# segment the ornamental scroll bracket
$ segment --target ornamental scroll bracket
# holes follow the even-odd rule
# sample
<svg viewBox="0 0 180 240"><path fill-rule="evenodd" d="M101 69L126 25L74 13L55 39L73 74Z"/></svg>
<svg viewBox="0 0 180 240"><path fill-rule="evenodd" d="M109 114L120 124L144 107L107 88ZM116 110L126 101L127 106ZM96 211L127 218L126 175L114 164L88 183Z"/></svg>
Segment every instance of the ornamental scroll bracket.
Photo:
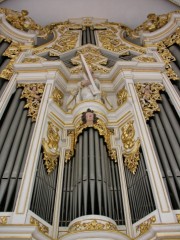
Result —
<svg viewBox="0 0 180 240"><path fill-rule="evenodd" d="M152 224L156 222L156 218L157 217L153 216L152 217L148 219L144 222L137 226L136 231L140 233L138 234L141 235L147 232L150 228Z"/></svg>
<svg viewBox="0 0 180 240"><path fill-rule="evenodd" d="M107 128L104 122L100 119L96 117L96 115L93 110L89 109L87 109L87 111L82 113L82 119L78 125L76 126L74 130L69 130L68 134L71 138L71 145L70 150L66 150L65 157L65 161L66 161L70 160L73 155L74 157L76 143L77 143L78 136L83 132L83 130L89 127L93 127L94 129L98 130L99 134L99 135L104 137L104 140L107 145L108 153L110 158L116 162L117 160L117 156L116 149L113 149L111 145L111 142L110 137L113 133L113 131ZM88 121L89 114L92 114L93 118L93 120Z"/></svg>
<svg viewBox="0 0 180 240"><path fill-rule="evenodd" d="M157 102L159 100L161 100L160 91L164 91L165 89L163 85L159 83L141 83L143 84L137 83L135 86L138 96L142 109L145 119L147 120L154 115L154 112L159 111L160 111L160 109Z"/></svg>
<svg viewBox="0 0 180 240"><path fill-rule="evenodd" d="M47 139L48 140L43 139L42 143L43 149L43 158L46 170L49 175L53 170L54 170L57 165L59 155L59 151L58 146L60 138L59 135L59 128L56 127L52 122L48 122Z"/></svg>
<svg viewBox="0 0 180 240"><path fill-rule="evenodd" d="M123 152L124 160L124 164L129 170L132 174L134 174L136 173L140 158L140 151L139 153L140 145L140 141L139 139L135 140L134 141L135 131L133 124L135 122L132 120L128 122L121 128L122 133L121 137L123 144L124 149Z"/></svg>
<svg viewBox="0 0 180 240"><path fill-rule="evenodd" d="M32 121L34 121L35 122L37 117L39 108L41 101L42 96L44 91L45 85L46 84L39 84L36 83L32 84L18 84L17 88L18 87L23 87L22 96L21 94L21 99L25 98L26 99L26 103L24 107L28 109L28 116L32 117Z"/></svg>

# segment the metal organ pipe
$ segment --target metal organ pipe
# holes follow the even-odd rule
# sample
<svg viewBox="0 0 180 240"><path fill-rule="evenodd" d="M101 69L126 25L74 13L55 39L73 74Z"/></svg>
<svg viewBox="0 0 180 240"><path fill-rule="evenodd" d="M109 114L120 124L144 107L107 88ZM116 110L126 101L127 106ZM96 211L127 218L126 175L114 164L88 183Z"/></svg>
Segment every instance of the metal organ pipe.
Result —
<svg viewBox="0 0 180 240"><path fill-rule="evenodd" d="M96 214L108 216L113 218L118 223L124 223L123 207L118 205L122 204L122 197L121 195L118 168L116 168L117 164L108 157L107 148L105 144L104 139L100 136L98 131L90 127L84 130L82 134L78 136L78 141L76 145L75 156L70 160L72 167L68 168L72 170L67 172L67 167L70 163L65 163L64 172L65 176L67 173L67 179L69 178L70 186L70 190L64 187L67 181L64 176L63 185L62 199L61 208L60 221L60 226L67 226L75 217L91 214ZM64 216L63 209L67 209L70 210L69 217L68 219ZM70 197L67 197L71 200L64 200L68 195L68 191L70 191Z"/></svg>

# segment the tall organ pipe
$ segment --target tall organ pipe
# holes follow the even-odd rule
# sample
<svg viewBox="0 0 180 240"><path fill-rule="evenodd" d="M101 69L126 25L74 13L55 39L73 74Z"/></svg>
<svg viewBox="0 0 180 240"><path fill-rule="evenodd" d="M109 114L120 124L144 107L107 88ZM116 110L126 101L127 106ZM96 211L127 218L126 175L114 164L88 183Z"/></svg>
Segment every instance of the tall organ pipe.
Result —
<svg viewBox="0 0 180 240"><path fill-rule="evenodd" d="M59 222L60 226L67 226L75 217L91 214L97 214L112 217L118 223L124 223L124 216L122 204L122 197L120 187L118 168L117 164L108 157L107 148L103 138L99 135L98 131L92 128L87 128L79 135L75 150L75 155L69 162L65 163L64 169L63 190L62 195L60 219ZM65 209L68 209L68 214L64 214ZM70 188L65 187L68 185Z"/></svg>

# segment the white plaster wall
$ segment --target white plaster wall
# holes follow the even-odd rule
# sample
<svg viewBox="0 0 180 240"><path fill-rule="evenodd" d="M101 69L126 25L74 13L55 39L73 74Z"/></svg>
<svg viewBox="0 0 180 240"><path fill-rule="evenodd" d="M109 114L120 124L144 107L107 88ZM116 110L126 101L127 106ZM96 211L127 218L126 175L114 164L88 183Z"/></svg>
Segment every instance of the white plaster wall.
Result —
<svg viewBox="0 0 180 240"><path fill-rule="evenodd" d="M45 25L54 22L64 21L68 19L68 18L91 17L106 18L110 21L114 21L123 23L128 26L133 28L139 25L146 20L146 16L150 13L153 12L157 14L161 14L173 11L180 8L167 0L116 0L37 0L27 0L29 1L21 0L7 0L1 3L0 2L0 7L4 7L13 9L19 11L23 9L27 9L31 17L41 25Z"/></svg>

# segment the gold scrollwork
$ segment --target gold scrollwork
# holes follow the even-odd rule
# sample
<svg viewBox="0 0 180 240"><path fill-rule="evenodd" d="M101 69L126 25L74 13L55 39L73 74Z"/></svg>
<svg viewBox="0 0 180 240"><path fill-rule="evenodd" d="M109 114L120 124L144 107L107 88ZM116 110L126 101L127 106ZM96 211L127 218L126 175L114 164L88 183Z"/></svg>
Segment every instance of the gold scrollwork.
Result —
<svg viewBox="0 0 180 240"><path fill-rule="evenodd" d="M152 57L140 55L141 56L134 57L133 60L140 62L153 63L157 61Z"/></svg>
<svg viewBox="0 0 180 240"><path fill-rule="evenodd" d="M76 232L85 231L100 230L109 231L109 230L113 231L117 231L117 226L116 226L113 224L109 222L104 223L96 220L91 220L93 221L86 222L82 222L78 221L80 222L75 223L71 226L70 227L68 231L69 232Z"/></svg>
<svg viewBox="0 0 180 240"><path fill-rule="evenodd" d="M140 152L139 154L140 145L140 141L139 139L135 140L134 141L135 131L133 124L134 123L133 120L131 120L122 127L121 130L122 131L121 138L123 143L124 149L123 153L124 159L124 164L129 170L132 174L134 174L136 173L140 158Z"/></svg>
<svg viewBox="0 0 180 240"><path fill-rule="evenodd" d="M4 225L8 223L7 222L8 217L6 216L0 216L0 225Z"/></svg>
<svg viewBox="0 0 180 240"><path fill-rule="evenodd" d="M87 63L91 68L94 72L98 72L107 73L111 70L105 66L107 63L108 59L101 54L100 50L93 46L86 46L77 51L77 53L75 57L71 59L71 62L76 66L70 69L71 73L78 73L82 72L82 64L80 56L82 53Z"/></svg>
<svg viewBox="0 0 180 240"><path fill-rule="evenodd" d="M154 216L148 219L144 222L139 225L138 227L137 225L136 231L140 233L138 234L141 235L147 232L150 228L152 224L156 222L156 217Z"/></svg>
<svg viewBox="0 0 180 240"><path fill-rule="evenodd" d="M159 83L136 83L135 86L138 96L142 109L144 116L146 120L150 120L148 119L153 116L155 111L160 111L157 101L160 100L161 100L160 91L164 91L165 89L163 85Z"/></svg>
<svg viewBox="0 0 180 240"><path fill-rule="evenodd" d="M128 97L128 93L126 89L125 88L124 86L117 94L117 102L118 106L120 106L127 101Z"/></svg>
<svg viewBox="0 0 180 240"><path fill-rule="evenodd" d="M13 67L14 61L14 59L11 59L7 65L5 69L4 68L0 74L0 78L3 78L7 80L10 80L13 75L14 71Z"/></svg>
<svg viewBox="0 0 180 240"><path fill-rule="evenodd" d="M18 84L18 87L23 87L22 96L21 94L21 99L24 98L25 98L27 103L25 104L24 108L27 108L28 110L28 116L32 117L32 121L36 121L36 120L38 113L39 108L41 101L42 96L44 91L45 85L46 84L42 84L34 83L32 84Z"/></svg>
<svg viewBox="0 0 180 240"><path fill-rule="evenodd" d="M180 214L176 214L177 221L180 225Z"/></svg>
<svg viewBox="0 0 180 240"><path fill-rule="evenodd" d="M37 226L40 232L42 232L42 233L47 235L49 232L49 228L43 224L33 217L31 216L30 220L30 224Z"/></svg>
<svg viewBox="0 0 180 240"><path fill-rule="evenodd" d="M42 27L36 23L35 22L35 21L28 16L28 12L27 10L23 10L20 12L5 8L0 8L0 13L4 13L7 21L8 21L9 25L10 24L15 28L26 32L30 30L36 32L34 31L38 32L39 36L47 37L48 34L50 30L48 27Z"/></svg>
<svg viewBox="0 0 180 240"><path fill-rule="evenodd" d="M178 75L174 72L170 63L172 62L170 61L174 61L176 60L175 58L168 49L170 46L176 43L176 44L180 45L180 28L177 28L175 32L173 34L162 41L156 44L157 48L157 50L165 64L165 71L170 80L175 80L179 80L179 79Z"/></svg>
<svg viewBox="0 0 180 240"><path fill-rule="evenodd" d="M48 122L47 138L48 138L47 140L43 139L42 143L43 149L43 158L47 173L49 174L54 170L57 165L59 155L58 144L60 139L59 134L59 128L56 127L52 122Z"/></svg>
<svg viewBox="0 0 180 240"><path fill-rule="evenodd" d="M23 59L22 63L26 64L33 63L41 63L46 61L48 60L44 58L39 56L34 56L32 57L27 57Z"/></svg>
<svg viewBox="0 0 180 240"><path fill-rule="evenodd" d="M60 107L63 105L63 99L64 95L56 86L54 90L53 89L52 97L55 103Z"/></svg>

